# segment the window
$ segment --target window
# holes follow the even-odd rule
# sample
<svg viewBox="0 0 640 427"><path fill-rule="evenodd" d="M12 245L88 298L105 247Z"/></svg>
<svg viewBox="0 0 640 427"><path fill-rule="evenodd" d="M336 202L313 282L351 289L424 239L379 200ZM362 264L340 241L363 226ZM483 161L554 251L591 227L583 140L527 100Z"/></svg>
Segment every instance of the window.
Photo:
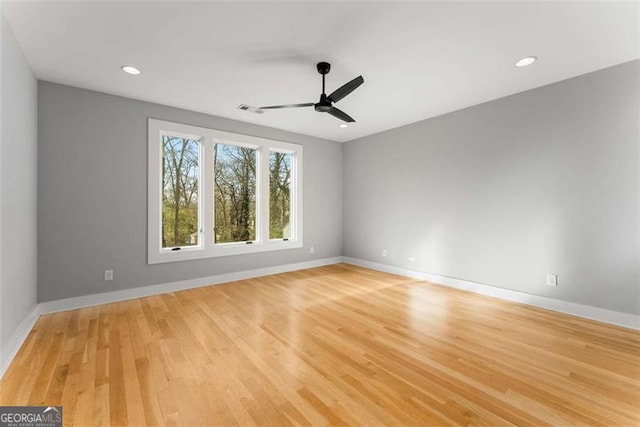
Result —
<svg viewBox="0 0 640 427"><path fill-rule="evenodd" d="M150 264L302 247L302 146L273 140L157 120L149 118L148 245L148 260Z"/></svg>
<svg viewBox="0 0 640 427"><path fill-rule="evenodd" d="M194 139L173 135L162 135L162 248L197 246L199 242L199 214L198 210L199 202L198 196L199 177L198 173L199 163L200 142Z"/></svg>
<svg viewBox="0 0 640 427"><path fill-rule="evenodd" d="M215 144L214 151L214 178L215 188L214 193L215 229L215 243L230 243L244 241L256 241L256 178L257 152L256 148L242 147L225 144Z"/></svg>
<svg viewBox="0 0 640 427"><path fill-rule="evenodd" d="M291 236L291 162L292 164L291 154L273 151L271 151L269 161L269 216L270 222L269 227L270 239L289 239Z"/></svg>

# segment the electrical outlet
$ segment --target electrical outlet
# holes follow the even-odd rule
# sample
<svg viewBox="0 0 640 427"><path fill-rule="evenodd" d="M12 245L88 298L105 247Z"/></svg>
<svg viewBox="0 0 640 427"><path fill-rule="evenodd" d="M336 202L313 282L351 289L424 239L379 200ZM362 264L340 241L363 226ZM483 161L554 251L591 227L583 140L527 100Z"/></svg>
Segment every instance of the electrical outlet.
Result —
<svg viewBox="0 0 640 427"><path fill-rule="evenodd" d="M310 246L309 248L309 252L310 254L314 254L315 253L315 249L314 246Z"/></svg>
<svg viewBox="0 0 640 427"><path fill-rule="evenodd" d="M548 273L546 277L546 285L551 286L558 286L557 283L557 275L549 273Z"/></svg>
<svg viewBox="0 0 640 427"><path fill-rule="evenodd" d="M104 273L104 281L112 281L114 276L114 271L112 270L105 270Z"/></svg>
<svg viewBox="0 0 640 427"><path fill-rule="evenodd" d="M407 259L411 262L415 262L416 260L416 258L414 257L410 257Z"/></svg>
<svg viewBox="0 0 640 427"><path fill-rule="evenodd" d="M384 249L382 251L382 256L385 257L387 256L387 251L388 250Z"/></svg>

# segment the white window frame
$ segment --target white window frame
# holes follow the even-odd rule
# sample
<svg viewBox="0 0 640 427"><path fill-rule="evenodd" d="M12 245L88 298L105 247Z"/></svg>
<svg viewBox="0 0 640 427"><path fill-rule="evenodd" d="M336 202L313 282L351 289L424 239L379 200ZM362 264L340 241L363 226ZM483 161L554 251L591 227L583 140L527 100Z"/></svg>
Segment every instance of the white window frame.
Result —
<svg viewBox="0 0 640 427"><path fill-rule="evenodd" d="M302 184L303 149L301 145L263 138L154 119L148 119L148 264L152 264L272 251L303 247ZM214 244L214 176L213 151L216 143L256 148L257 152L256 185L256 239L250 244L243 242ZM162 247L162 135L181 136L200 141L199 186L199 228L198 246L185 246L177 250ZM287 240L269 238L269 156L270 151L292 154L291 199L291 237Z"/></svg>

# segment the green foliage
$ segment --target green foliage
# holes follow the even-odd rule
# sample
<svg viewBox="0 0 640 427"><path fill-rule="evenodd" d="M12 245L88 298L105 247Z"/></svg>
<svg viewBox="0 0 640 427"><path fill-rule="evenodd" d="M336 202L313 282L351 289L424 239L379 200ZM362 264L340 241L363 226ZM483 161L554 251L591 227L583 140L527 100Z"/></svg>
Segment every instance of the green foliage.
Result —
<svg viewBox="0 0 640 427"><path fill-rule="evenodd" d="M163 205L163 247L188 246L197 244L198 216L198 206L196 202L187 207L179 207L178 212L177 230L178 240L175 240L175 231L174 227L176 223L175 218L176 209L173 203L165 202Z"/></svg>

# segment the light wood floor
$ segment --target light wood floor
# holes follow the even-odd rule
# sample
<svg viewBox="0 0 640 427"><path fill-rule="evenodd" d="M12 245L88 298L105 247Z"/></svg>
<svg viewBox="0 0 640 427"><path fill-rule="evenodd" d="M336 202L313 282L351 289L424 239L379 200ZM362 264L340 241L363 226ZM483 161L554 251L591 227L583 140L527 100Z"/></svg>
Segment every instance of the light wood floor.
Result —
<svg viewBox="0 0 640 427"><path fill-rule="evenodd" d="M316 425L507 425L640 425L640 333L365 269L341 264L42 316L0 384L0 405L62 405L66 425Z"/></svg>

